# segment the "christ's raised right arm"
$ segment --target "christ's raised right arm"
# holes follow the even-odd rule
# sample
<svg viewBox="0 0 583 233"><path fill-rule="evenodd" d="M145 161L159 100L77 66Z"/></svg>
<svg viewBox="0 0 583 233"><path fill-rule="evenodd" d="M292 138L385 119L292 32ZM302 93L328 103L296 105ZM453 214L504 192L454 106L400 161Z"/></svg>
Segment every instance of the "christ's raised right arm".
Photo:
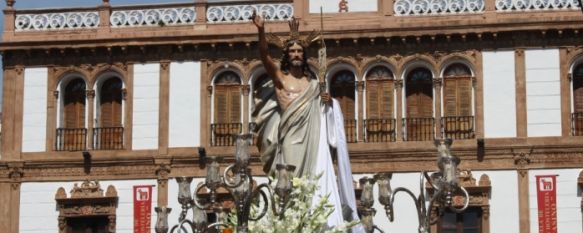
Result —
<svg viewBox="0 0 583 233"><path fill-rule="evenodd" d="M281 81L281 77L283 74L278 68L269 54L268 48L268 44L266 40L264 24L264 19L258 15L254 12L252 17L253 19L253 23L257 26L258 30L259 42L259 48L261 60L265 68L267 73L272 79L274 83L277 88L281 88L282 84Z"/></svg>

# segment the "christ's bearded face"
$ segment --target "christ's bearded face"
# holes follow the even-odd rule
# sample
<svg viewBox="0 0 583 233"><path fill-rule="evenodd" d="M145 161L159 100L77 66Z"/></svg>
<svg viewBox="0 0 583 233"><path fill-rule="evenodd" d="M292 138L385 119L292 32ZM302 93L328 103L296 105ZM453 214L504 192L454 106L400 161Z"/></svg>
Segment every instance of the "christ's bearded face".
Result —
<svg viewBox="0 0 583 233"><path fill-rule="evenodd" d="M289 59L290 64L293 66L299 67L303 65L304 53L303 47L297 43L293 43L289 48L288 46L288 51L287 51Z"/></svg>

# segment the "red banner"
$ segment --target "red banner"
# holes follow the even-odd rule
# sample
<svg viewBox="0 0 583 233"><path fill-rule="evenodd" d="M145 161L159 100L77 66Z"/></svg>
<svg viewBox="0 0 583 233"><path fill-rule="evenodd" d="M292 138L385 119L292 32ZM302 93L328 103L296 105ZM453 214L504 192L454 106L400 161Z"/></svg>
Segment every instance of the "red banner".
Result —
<svg viewBox="0 0 583 233"><path fill-rule="evenodd" d="M557 219L556 215L557 211L556 196L556 175L545 175L543 176L536 176L537 191L538 209L539 233L557 233Z"/></svg>
<svg viewBox="0 0 583 233"><path fill-rule="evenodd" d="M152 195L152 185L145 185L143 186L133 186L134 206L134 233L151 233L151 217Z"/></svg>

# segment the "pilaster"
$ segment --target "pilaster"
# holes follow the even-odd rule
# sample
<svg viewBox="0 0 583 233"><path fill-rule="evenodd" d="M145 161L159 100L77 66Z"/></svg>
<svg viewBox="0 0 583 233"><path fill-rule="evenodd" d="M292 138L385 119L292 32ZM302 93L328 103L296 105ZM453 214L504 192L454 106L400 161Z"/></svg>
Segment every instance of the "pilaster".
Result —
<svg viewBox="0 0 583 233"><path fill-rule="evenodd" d="M530 233L530 222L529 195L528 166L531 162L530 155L532 152L532 148L529 152L521 151L512 151L514 160L518 175L517 174L518 182L517 181L518 189L519 215L519 223L520 233Z"/></svg>
<svg viewBox="0 0 583 233"><path fill-rule="evenodd" d="M23 105L24 83L24 66L17 66L15 67L8 67L4 68L3 99L4 100L2 110L2 130L3 135L11 135L8 137L1 137L2 147L2 160L19 160L21 156L22 134Z"/></svg>
<svg viewBox="0 0 583 233"><path fill-rule="evenodd" d="M158 161L157 159L156 163L159 164L158 168L156 172L158 187L157 194L158 192L158 201L157 199L158 206L167 206L168 204L168 181L169 177L168 177L171 171L170 165L170 161L166 160L162 160Z"/></svg>
<svg viewBox="0 0 583 233"><path fill-rule="evenodd" d="M134 84L133 86L134 74L134 65L128 62L127 69L127 74L125 82L126 82L126 89L124 97L124 102L126 105L124 111L128 114L125 114L124 125L124 148L127 150L132 150L133 124L133 96L134 90L133 92Z"/></svg>
<svg viewBox="0 0 583 233"><path fill-rule="evenodd" d="M516 116L516 130L518 138L523 138L527 137L527 113L526 90L526 83L525 62L524 49L515 49L515 86Z"/></svg>
<svg viewBox="0 0 583 233"><path fill-rule="evenodd" d="M169 80L170 76L170 61L165 60L160 62L160 77L159 100L159 129L158 148L160 156L164 156L168 155L169 135L169 103L170 105L169 94L170 84Z"/></svg>
<svg viewBox="0 0 583 233"><path fill-rule="evenodd" d="M561 113L561 134L563 137L567 137L571 135L571 126L572 122L571 115L571 90L572 76L568 66L570 66L569 61L568 55L569 51L564 48L559 48L560 64L560 77L569 77L567 78L560 78L560 91Z"/></svg>

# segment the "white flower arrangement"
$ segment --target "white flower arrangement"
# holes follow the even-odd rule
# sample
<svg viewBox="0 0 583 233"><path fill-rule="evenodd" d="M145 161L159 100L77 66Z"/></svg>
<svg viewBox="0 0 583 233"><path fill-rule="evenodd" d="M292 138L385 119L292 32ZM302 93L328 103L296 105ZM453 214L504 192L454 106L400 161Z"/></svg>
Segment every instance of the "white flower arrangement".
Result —
<svg viewBox="0 0 583 233"><path fill-rule="evenodd" d="M317 188L317 182L321 175L315 177L305 176L301 178L294 177L292 181L293 188L283 218L276 216L274 212L270 209L266 215L257 221L249 221L248 228L250 233L300 233L309 232L314 233L318 232L329 233L335 233L348 232L348 230L359 223L359 221L345 222L341 225L330 228L327 224L327 219L333 212L335 207L328 202L329 195L321 196L318 203L312 206L312 202ZM229 216L229 224L231 224L233 229L236 229L237 217L234 211ZM255 205L251 208L251 216L255 216L258 211ZM276 180L270 179L273 187L277 183ZM276 203L278 202L277 194L275 197Z"/></svg>

